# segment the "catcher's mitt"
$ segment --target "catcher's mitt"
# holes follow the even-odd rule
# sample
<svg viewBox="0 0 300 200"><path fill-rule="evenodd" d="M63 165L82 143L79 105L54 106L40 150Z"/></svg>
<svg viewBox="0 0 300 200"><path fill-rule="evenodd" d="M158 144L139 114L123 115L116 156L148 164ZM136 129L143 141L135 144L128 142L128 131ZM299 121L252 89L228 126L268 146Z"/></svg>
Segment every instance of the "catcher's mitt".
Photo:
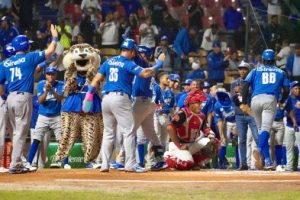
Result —
<svg viewBox="0 0 300 200"><path fill-rule="evenodd" d="M246 104L241 104L239 107L242 111L243 112L248 115L252 115L251 116L253 115L251 108Z"/></svg>
<svg viewBox="0 0 300 200"><path fill-rule="evenodd" d="M213 138L211 138L209 143L204 147L200 150L200 154L205 157L208 158L213 158L217 156L218 154L218 145L215 139Z"/></svg>

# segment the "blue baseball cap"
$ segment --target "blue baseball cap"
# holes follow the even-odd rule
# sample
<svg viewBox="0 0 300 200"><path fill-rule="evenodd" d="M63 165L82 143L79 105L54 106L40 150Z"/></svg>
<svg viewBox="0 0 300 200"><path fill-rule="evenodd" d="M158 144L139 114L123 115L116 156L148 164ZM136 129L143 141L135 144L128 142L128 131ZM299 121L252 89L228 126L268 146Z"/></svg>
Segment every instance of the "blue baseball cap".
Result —
<svg viewBox="0 0 300 200"><path fill-rule="evenodd" d="M192 83L192 79L187 79L181 84L184 85L190 85Z"/></svg>
<svg viewBox="0 0 300 200"><path fill-rule="evenodd" d="M291 89L296 86L300 86L300 82L296 81L294 81L290 83L290 89Z"/></svg>
<svg viewBox="0 0 300 200"><path fill-rule="evenodd" d="M167 42L168 38L166 35L163 35L160 40L162 40L160 41L166 40Z"/></svg>
<svg viewBox="0 0 300 200"><path fill-rule="evenodd" d="M212 47L219 47L219 49L222 45L220 41L214 41L212 45Z"/></svg>
<svg viewBox="0 0 300 200"><path fill-rule="evenodd" d="M47 67L46 70L46 74L50 73L55 74L53 73L57 73L57 68L53 66L49 66L51 67Z"/></svg>
<svg viewBox="0 0 300 200"><path fill-rule="evenodd" d="M210 84L209 83L205 81L204 83L203 81L203 88L209 88L210 86Z"/></svg>
<svg viewBox="0 0 300 200"><path fill-rule="evenodd" d="M169 74L169 79L172 81L178 81L179 83L180 79L180 76L177 74Z"/></svg>

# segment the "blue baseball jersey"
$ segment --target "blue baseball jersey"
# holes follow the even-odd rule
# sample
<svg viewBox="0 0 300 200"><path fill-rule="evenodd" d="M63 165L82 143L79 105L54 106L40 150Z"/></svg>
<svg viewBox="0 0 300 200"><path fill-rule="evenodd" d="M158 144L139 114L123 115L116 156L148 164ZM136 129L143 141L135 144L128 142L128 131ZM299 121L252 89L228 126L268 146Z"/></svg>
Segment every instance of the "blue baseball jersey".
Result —
<svg viewBox="0 0 300 200"><path fill-rule="evenodd" d="M279 107L277 107L276 113L274 119L275 120L282 120L284 117L284 109Z"/></svg>
<svg viewBox="0 0 300 200"><path fill-rule="evenodd" d="M184 95L188 93L188 91L183 91L175 95L175 101L176 107L179 107L178 104L180 100L180 98Z"/></svg>
<svg viewBox="0 0 300 200"><path fill-rule="evenodd" d="M227 122L235 122L235 114L233 105L226 106L222 106L220 102L218 101L217 101L214 106L214 110L216 119L221 120L223 120Z"/></svg>
<svg viewBox="0 0 300 200"><path fill-rule="evenodd" d="M163 99L162 96L161 89L159 85L158 86L157 82L154 81L153 92L152 101L157 104L161 104L163 103L162 100Z"/></svg>
<svg viewBox="0 0 300 200"><path fill-rule="evenodd" d="M162 106L162 112L166 114L169 114L172 108L174 107L175 103L175 99L174 94L171 89L164 89L166 90L161 90L161 93L162 97L161 95L162 100L161 98Z"/></svg>
<svg viewBox="0 0 300 200"><path fill-rule="evenodd" d="M293 111L296 121L298 126L300 126L300 96L296 97L293 97L289 96L286 102L286 105L285 109L287 112L287 126L289 127L293 127L293 124L291 118L290 118L288 113L291 111Z"/></svg>
<svg viewBox="0 0 300 200"><path fill-rule="evenodd" d="M206 99L207 97L206 101L203 101L201 107L202 107L201 112L206 115L209 113L213 112L214 102L212 96L208 94L206 94Z"/></svg>
<svg viewBox="0 0 300 200"><path fill-rule="evenodd" d="M4 96L6 98L8 94L7 91L8 83L6 80L2 85L5 93ZM2 73L3 76L5 76L4 65L3 67L3 62L0 62L0 78Z"/></svg>
<svg viewBox="0 0 300 200"><path fill-rule="evenodd" d="M176 106L180 108L180 109L185 107L184 103L188 95L188 92L185 92L187 93L182 94L179 100L178 101Z"/></svg>
<svg viewBox="0 0 300 200"><path fill-rule="evenodd" d="M189 73L188 74L186 77L186 79L191 79L193 80L200 79L202 80L206 78L205 75L204 71L202 69L199 69L195 70Z"/></svg>
<svg viewBox="0 0 300 200"><path fill-rule="evenodd" d="M139 66L134 62L123 56L119 55L112 58L104 62L102 66L100 68L98 72L105 76L107 78L103 87L104 93L115 92L123 92L129 96L131 96L132 92L132 86L133 80L135 75L139 75L143 69L143 68Z"/></svg>
<svg viewBox="0 0 300 200"><path fill-rule="evenodd" d="M36 125L39 113L39 104L37 95L34 95L32 99L33 104L32 113L30 125L30 128L34 129Z"/></svg>
<svg viewBox="0 0 300 200"><path fill-rule="evenodd" d="M79 92L72 93L70 94L66 97L61 109L62 112L72 112L81 113L82 111L82 104L85 97L86 93L88 90L88 85L84 84L86 83L86 77L84 77L79 75L78 74L76 79L77 81L77 91ZM91 109L91 113L97 113L101 112L101 99L99 95L98 94L94 94L96 95L93 95L93 104Z"/></svg>
<svg viewBox="0 0 300 200"><path fill-rule="evenodd" d="M26 54L18 54L11 57L7 59L3 62L4 69L4 73L0 73L0 84L3 84L7 79L8 83L8 89L7 87L8 92L20 91L23 92L33 93L34 79L34 73L36 68L38 64L45 60L45 51L42 51L38 52L30 52Z"/></svg>
<svg viewBox="0 0 300 200"><path fill-rule="evenodd" d="M152 98L153 94L154 81L155 81L154 77L145 78L137 76L135 76L133 83L132 92L132 96L135 97L147 97ZM152 65L148 63L141 59L142 58L137 57L134 61L137 65L143 67L143 68L147 68L152 67Z"/></svg>
<svg viewBox="0 0 300 200"><path fill-rule="evenodd" d="M280 94L282 86L289 87L289 81L284 71L274 66L259 66L252 70L251 71L246 78L245 81L251 84L252 90L252 97L261 94L265 94L274 95L278 100Z"/></svg>
<svg viewBox="0 0 300 200"><path fill-rule="evenodd" d="M39 105L39 114L49 117L56 116L60 115L61 106L61 102L57 101L53 95L53 94L50 90L47 94L45 101ZM64 83L60 81L56 81L52 87L53 89L58 95L63 96L64 88ZM40 97L45 91L46 80L43 80L39 82L37 86L37 96Z"/></svg>

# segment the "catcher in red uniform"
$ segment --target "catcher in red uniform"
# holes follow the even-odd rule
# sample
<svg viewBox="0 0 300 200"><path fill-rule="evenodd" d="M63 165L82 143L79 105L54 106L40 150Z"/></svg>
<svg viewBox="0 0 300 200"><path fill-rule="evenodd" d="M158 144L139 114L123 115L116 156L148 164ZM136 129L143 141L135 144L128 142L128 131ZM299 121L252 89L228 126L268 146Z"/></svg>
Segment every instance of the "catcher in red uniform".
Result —
<svg viewBox="0 0 300 200"><path fill-rule="evenodd" d="M215 139L215 135L207 125L206 121L206 117L201 111L201 103L206 100L205 94L201 90L197 90L190 93L185 102L187 106L178 111L174 116L167 128L168 133L172 141L169 145L169 151L165 151L164 157L169 168L182 170L186 170L190 169L194 167L200 167L206 163L213 155L217 154L218 146Z"/></svg>

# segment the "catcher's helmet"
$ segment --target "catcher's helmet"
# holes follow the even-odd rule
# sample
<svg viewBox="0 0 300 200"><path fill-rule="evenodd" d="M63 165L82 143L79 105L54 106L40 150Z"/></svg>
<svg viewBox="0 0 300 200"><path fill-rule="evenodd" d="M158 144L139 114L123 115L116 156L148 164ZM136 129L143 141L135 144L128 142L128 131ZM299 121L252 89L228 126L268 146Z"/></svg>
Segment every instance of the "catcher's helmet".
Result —
<svg viewBox="0 0 300 200"><path fill-rule="evenodd" d="M268 49L264 50L264 51L262 55L262 59L265 60L270 61L275 60L275 52L271 49Z"/></svg>
<svg viewBox="0 0 300 200"><path fill-rule="evenodd" d="M15 37L12 41L12 45L15 49L16 53L18 51L27 51L29 48L30 42L27 36L23 35L19 35Z"/></svg>

